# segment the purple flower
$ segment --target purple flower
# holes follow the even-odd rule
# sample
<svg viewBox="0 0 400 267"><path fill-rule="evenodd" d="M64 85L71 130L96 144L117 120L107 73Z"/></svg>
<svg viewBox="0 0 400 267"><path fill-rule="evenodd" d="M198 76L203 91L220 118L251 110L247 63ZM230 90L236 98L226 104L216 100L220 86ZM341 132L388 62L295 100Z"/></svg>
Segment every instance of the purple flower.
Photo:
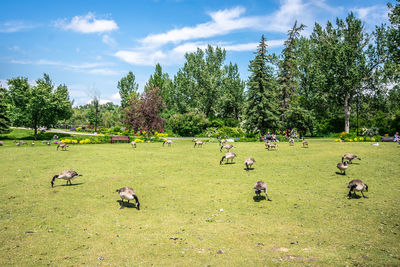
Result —
<svg viewBox="0 0 400 267"><path fill-rule="evenodd" d="M58 141L54 141L54 144L58 144Z"/></svg>

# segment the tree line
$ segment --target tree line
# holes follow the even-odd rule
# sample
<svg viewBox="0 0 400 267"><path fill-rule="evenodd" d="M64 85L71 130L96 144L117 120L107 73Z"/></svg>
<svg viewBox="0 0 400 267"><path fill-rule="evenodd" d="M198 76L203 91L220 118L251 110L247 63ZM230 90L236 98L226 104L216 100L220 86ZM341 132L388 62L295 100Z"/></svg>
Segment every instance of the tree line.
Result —
<svg viewBox="0 0 400 267"><path fill-rule="evenodd" d="M268 131L278 131L295 128L303 134L318 135L378 126L381 133L391 133L400 128L400 90L399 86L400 56L399 4L388 4L390 25L376 26L373 32L367 34L364 24L351 13L344 19L337 18L335 23L328 22L324 27L316 22L309 37L300 35L306 26L295 22L288 35L280 55L268 52L267 40L263 34L249 66L250 75L246 81L241 78L236 63L226 63L226 52L223 48L210 46L185 55L185 62L172 79L163 71L161 65L157 64L153 73L144 87L144 91L140 95L134 74L130 72L118 82L117 87L122 100L120 106L109 103L100 106L98 97L94 97L90 104L73 108L65 85L54 86L47 74L37 80L35 86L29 85L26 78L19 77L8 80L8 89L0 89L0 129L7 128L7 124L18 125L29 125L36 130L39 125L47 126L62 122L69 125L88 124L107 127L118 125L123 125L135 130L157 131L167 128L181 135L195 135L210 127L240 127L249 132L264 134Z"/></svg>

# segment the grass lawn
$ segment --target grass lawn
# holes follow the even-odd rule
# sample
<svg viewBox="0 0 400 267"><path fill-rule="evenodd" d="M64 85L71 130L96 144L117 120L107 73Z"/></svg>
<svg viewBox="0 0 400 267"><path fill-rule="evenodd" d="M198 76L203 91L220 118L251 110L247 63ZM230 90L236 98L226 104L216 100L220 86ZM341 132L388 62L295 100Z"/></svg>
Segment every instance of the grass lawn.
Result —
<svg viewBox="0 0 400 267"><path fill-rule="evenodd" d="M176 141L170 148L159 143L139 143L135 150L129 144L71 145L68 151L56 151L56 147L43 145L16 147L12 140L6 140L4 146L0 147L0 266L13 265L68 265L159 266L230 266L313 265L317 266L372 265L400 265L400 146L393 143L381 143L377 148L369 143L338 143L323 141L311 141L308 150L297 143L292 148L286 143L280 143L277 151L267 151L262 143L237 143L232 151L238 154L234 164L218 165L222 156L217 143L209 143L195 150L191 141ZM131 207L120 209L119 197L115 190L124 186L134 187L141 203L141 211ZM368 198L347 198L347 183L353 179L362 179L369 187ZM50 186L51 177L66 169L72 169L84 175L72 181L73 186L65 186L65 181L56 180L54 189ZM354 153L363 159L348 167L345 175L338 175L336 166L345 152ZM259 179L267 182L269 196L272 202L255 198L253 186ZM254 170L245 171L243 161L250 156L255 158Z"/></svg>

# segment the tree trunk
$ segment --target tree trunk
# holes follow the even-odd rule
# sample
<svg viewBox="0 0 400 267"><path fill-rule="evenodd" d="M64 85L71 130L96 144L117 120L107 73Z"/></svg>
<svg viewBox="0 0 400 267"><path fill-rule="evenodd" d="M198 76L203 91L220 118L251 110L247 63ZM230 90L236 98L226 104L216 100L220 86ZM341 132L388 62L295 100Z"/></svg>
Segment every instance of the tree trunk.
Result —
<svg viewBox="0 0 400 267"><path fill-rule="evenodd" d="M37 127L38 129L37 125L34 125L34 139L37 140Z"/></svg>
<svg viewBox="0 0 400 267"><path fill-rule="evenodd" d="M351 107L349 102L350 96L348 93L345 95L344 104L345 122L344 132L349 133L349 129L350 127L349 123L350 119L350 115Z"/></svg>

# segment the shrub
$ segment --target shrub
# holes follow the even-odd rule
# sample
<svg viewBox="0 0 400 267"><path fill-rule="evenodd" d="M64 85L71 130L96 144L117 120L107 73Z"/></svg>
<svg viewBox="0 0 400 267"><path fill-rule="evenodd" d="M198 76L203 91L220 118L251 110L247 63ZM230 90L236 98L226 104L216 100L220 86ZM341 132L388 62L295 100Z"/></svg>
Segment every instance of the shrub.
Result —
<svg viewBox="0 0 400 267"><path fill-rule="evenodd" d="M176 114L170 117L169 121L169 125L173 132L181 136L194 136L203 132L208 124L208 120L204 114L197 114L193 112L182 114Z"/></svg>

